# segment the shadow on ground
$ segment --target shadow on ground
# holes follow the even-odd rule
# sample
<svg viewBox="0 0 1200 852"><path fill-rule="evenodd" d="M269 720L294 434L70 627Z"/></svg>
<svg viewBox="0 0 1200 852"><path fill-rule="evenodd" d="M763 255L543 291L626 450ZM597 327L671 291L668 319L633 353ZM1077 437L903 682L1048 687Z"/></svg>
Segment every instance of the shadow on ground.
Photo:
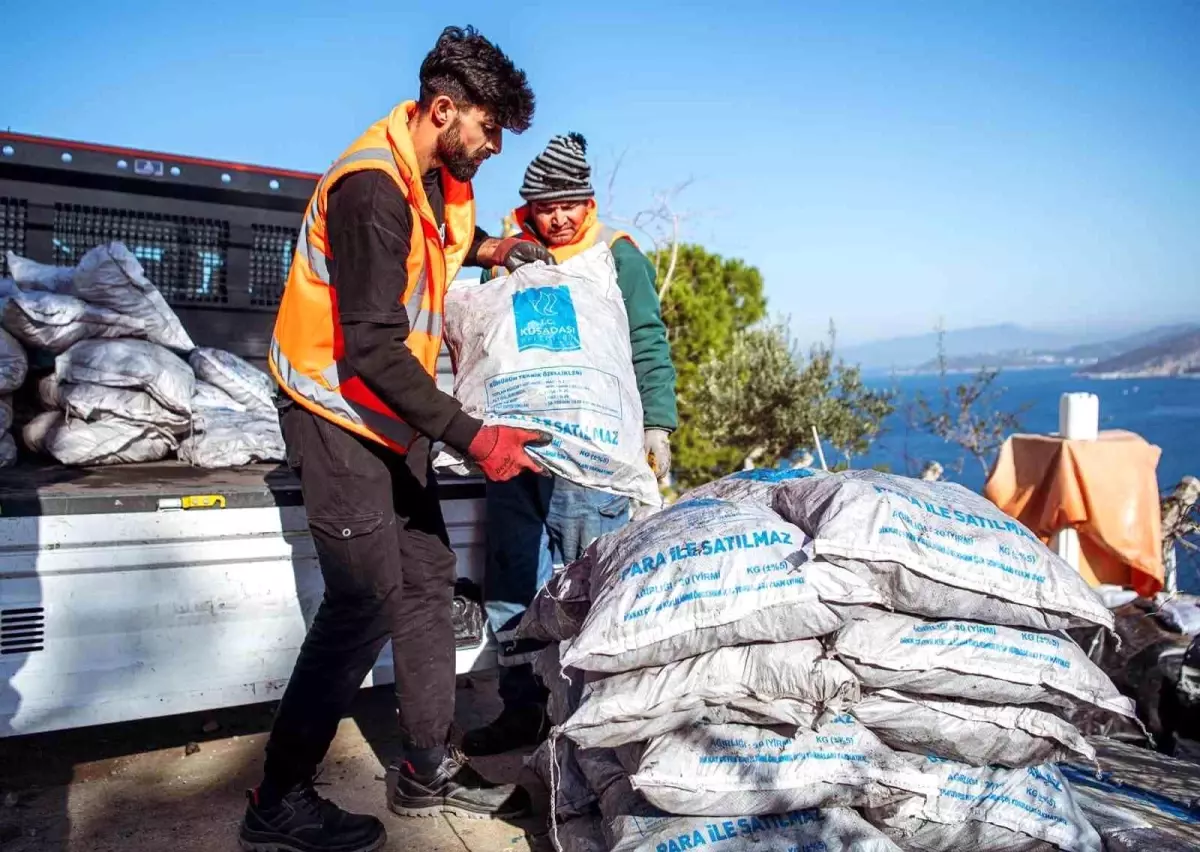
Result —
<svg viewBox="0 0 1200 852"><path fill-rule="evenodd" d="M257 783L274 704L263 704L124 724L0 740L1 825L9 826L0 838L0 852L216 852L237 849L236 830L242 814L245 790ZM545 847L545 791L523 766L520 754L477 760L476 767L490 779L526 783L539 804L533 817L513 824L447 818L406 820L386 812L383 774L398 745L393 694L389 686L362 690L350 717L344 720L318 780L322 793L351 809L378 814L389 829L387 852L522 852ZM498 709L494 677L459 681L457 724L462 730L489 720Z"/></svg>

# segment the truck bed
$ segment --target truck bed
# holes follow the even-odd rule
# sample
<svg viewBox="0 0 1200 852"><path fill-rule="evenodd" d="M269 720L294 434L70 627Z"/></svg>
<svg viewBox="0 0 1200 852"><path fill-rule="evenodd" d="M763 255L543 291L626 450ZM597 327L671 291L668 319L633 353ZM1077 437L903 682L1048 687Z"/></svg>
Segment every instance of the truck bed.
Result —
<svg viewBox="0 0 1200 852"><path fill-rule="evenodd" d="M285 465L258 465L226 470L202 470L177 461L87 468L28 463L0 472L0 737L149 717L275 699L285 686L306 631L325 592L296 477ZM453 612L458 673L490 666L493 658L477 600L483 565L482 482L469 480L448 481L440 494L449 540L458 560L459 589ZM392 681L391 646L386 646L365 683L374 684ZM221 498L187 502L188 497Z"/></svg>
<svg viewBox="0 0 1200 852"><path fill-rule="evenodd" d="M184 497L216 495L224 498L224 508L260 508L302 505L299 480L285 464L262 464L219 470L205 470L177 461L90 467L68 467L54 462L25 462L0 472L0 516L9 517L144 512L155 512ZM439 480L441 500L481 499L484 487L480 479L445 476Z"/></svg>

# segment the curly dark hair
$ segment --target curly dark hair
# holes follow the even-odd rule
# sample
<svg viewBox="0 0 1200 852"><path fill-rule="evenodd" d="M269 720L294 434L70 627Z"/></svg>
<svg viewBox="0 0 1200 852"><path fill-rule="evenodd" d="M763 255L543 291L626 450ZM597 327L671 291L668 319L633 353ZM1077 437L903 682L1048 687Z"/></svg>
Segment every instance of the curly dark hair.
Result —
<svg viewBox="0 0 1200 852"><path fill-rule="evenodd" d="M524 73L499 48L477 32L474 27L445 27L432 51L425 58L420 69L420 104L427 109L437 95L446 95L460 105L468 105L486 109L502 127L518 134L530 127L535 109L535 98Z"/></svg>

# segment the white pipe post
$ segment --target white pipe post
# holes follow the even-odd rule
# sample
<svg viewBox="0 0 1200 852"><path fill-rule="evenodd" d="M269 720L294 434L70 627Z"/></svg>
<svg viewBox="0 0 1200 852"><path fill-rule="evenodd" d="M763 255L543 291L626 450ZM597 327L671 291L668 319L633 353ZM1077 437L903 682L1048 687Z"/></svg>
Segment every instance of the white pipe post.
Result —
<svg viewBox="0 0 1200 852"><path fill-rule="evenodd" d="M1099 399L1095 394L1085 393L1065 393L1060 397L1059 418L1059 437L1068 440L1096 440L1098 436L1099 418ZM1057 533L1053 542L1055 551L1076 570L1080 570L1081 560L1081 550L1078 535L1074 529L1066 528Z"/></svg>

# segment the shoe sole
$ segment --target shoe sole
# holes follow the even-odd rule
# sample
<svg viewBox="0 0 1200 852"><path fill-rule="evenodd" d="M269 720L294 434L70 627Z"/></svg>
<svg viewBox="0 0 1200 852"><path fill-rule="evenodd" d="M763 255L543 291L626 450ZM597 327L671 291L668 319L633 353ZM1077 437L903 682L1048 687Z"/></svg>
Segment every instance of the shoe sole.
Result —
<svg viewBox="0 0 1200 852"><path fill-rule="evenodd" d="M313 846L300 846L287 842L272 840L253 840L243 837L239 837L239 844L243 852L312 852ZM388 838L384 835L366 845L339 848L336 852L376 852L386 844Z"/></svg>
<svg viewBox="0 0 1200 852"><path fill-rule="evenodd" d="M428 818L443 815L450 815L463 819L486 820L504 820L520 818L526 816L531 812L528 808L520 808L507 811L490 812L486 811L475 811L439 801L434 801L427 805L405 806L389 802L389 810L401 817L418 818Z"/></svg>

